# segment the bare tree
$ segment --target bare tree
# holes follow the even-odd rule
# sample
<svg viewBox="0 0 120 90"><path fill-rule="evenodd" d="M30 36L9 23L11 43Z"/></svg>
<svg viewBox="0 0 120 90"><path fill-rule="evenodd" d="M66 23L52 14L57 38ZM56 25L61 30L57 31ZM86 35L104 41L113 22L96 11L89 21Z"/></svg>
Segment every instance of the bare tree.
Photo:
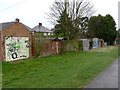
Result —
<svg viewBox="0 0 120 90"><path fill-rule="evenodd" d="M85 2L82 0L75 0L71 1L67 0L61 1L63 0L55 0L55 1L50 9L51 9L51 12L48 14L47 14L49 17L52 23L56 26L57 26L57 30L56 28L57 31L58 29L57 34L63 35L65 38L67 35L67 39L71 39L74 38L83 33L87 31L85 30L87 26L87 24L86 26L88 19L87 21L88 17L90 17L93 12L93 5L90 4L90 2ZM64 27L64 31L63 29Z"/></svg>
<svg viewBox="0 0 120 90"><path fill-rule="evenodd" d="M84 2L84 0L75 0L71 1L67 0L55 0L52 6L53 7L50 7L51 12L48 14L46 15L48 15L50 20L53 24L57 24L58 23L57 20L59 20L61 15L65 8L65 2L67 2L67 6L66 4L67 8L67 14L71 17L75 24L79 24L76 22L80 19L78 18L87 17L93 16L91 15L96 11L94 11L92 3L91 5L90 2Z"/></svg>

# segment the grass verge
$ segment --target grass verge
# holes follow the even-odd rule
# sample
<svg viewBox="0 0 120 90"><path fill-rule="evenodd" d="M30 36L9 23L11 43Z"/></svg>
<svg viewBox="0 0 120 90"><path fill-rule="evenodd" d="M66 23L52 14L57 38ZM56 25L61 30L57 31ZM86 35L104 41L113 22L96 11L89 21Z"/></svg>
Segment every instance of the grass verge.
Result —
<svg viewBox="0 0 120 90"><path fill-rule="evenodd" d="M3 88L82 88L91 80L95 77L103 70L109 66L118 56L118 52L117 47L113 47L113 49L108 50L111 52L94 52L96 51L90 52L68 52L63 54L57 55L52 56L52 55L45 58L32 58L28 60L24 61L16 62L17 63L9 62L11 63L3 62L2 65L2 84Z"/></svg>

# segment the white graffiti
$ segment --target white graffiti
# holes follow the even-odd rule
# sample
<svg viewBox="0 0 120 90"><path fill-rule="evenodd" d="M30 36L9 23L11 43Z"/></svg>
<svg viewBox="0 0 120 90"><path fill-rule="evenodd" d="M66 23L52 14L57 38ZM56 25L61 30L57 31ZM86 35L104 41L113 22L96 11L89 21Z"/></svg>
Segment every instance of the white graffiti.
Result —
<svg viewBox="0 0 120 90"><path fill-rule="evenodd" d="M29 56L29 38L27 37L5 37L5 47L6 57L6 61L12 61L22 59L30 57Z"/></svg>

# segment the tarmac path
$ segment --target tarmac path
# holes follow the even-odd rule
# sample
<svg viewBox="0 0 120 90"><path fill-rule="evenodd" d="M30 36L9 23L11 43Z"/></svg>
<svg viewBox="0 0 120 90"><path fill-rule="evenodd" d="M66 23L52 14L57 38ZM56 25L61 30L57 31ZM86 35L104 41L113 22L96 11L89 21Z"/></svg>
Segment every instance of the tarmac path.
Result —
<svg viewBox="0 0 120 90"><path fill-rule="evenodd" d="M87 84L84 88L118 88L119 87L120 89L120 85L118 85L118 80L119 82L118 77L118 66L120 68L120 62L119 60L119 64L118 61L118 59L120 60L120 59L120 58L118 58L117 58L107 69L103 71L93 80L89 83L88 82L88 86ZM119 76L120 74L120 69L119 70Z"/></svg>

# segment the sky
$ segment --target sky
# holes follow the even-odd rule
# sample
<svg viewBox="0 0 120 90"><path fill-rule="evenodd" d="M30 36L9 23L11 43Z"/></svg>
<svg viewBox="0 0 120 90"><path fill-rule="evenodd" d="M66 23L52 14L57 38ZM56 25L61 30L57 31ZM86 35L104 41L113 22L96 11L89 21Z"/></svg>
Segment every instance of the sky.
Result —
<svg viewBox="0 0 120 90"><path fill-rule="evenodd" d="M13 21L17 18L19 18L21 22L28 26L32 28L36 26L37 25L39 24L37 23L42 23L42 25L50 29L54 27L47 18L48 16L45 14L50 12L50 9L49 8L53 5L51 4L55 1L53 0L0 0L0 23ZM115 26L118 27L118 1L120 0L87 0L89 1L93 4L96 12L92 15L96 15L100 14L104 16L107 14L108 14L112 15L115 20L117 25Z"/></svg>

